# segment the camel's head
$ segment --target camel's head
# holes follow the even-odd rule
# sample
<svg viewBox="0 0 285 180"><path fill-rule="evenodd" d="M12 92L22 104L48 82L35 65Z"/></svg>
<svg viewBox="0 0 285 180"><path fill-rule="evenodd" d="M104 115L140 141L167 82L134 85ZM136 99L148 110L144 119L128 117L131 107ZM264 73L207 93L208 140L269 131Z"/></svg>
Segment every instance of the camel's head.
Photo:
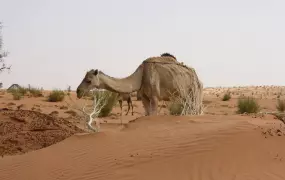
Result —
<svg viewBox="0 0 285 180"><path fill-rule="evenodd" d="M100 83L99 80L99 72L96 68L96 70L92 69L93 70L88 71L85 76L81 83L80 84L77 88L77 96L78 98L82 98L83 95L87 93L92 89L97 88L99 88Z"/></svg>

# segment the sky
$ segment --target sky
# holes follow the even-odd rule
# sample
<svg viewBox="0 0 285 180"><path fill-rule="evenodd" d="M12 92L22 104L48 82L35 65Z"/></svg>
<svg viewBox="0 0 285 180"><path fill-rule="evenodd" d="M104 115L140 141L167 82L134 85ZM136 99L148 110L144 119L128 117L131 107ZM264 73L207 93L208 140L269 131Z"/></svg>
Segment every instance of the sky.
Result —
<svg viewBox="0 0 285 180"><path fill-rule="evenodd" d="M47 89L65 89L70 85L73 90L79 85L87 70L98 69L111 76L119 78L125 77L133 73L142 61L149 57L158 56L165 52L173 54L178 60L194 68L205 87L226 86L271 85L285 85L284 71L285 63L285 0L171 0L77 0L0 0L0 20L4 25L2 32L5 50L9 51L9 56L4 60L13 66L11 72L1 72L0 79L5 89L14 83Z"/></svg>

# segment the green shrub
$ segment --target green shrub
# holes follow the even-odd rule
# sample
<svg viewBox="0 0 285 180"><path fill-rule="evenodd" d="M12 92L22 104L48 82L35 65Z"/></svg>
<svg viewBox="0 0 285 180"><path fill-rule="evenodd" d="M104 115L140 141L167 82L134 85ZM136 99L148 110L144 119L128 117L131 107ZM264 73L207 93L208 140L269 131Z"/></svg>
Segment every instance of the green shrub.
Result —
<svg viewBox="0 0 285 180"><path fill-rule="evenodd" d="M63 101L63 100L65 96L65 95L64 91L60 90L53 90L49 95L47 100L50 102L56 102Z"/></svg>
<svg viewBox="0 0 285 180"><path fill-rule="evenodd" d="M285 100L281 100L279 99L277 103L276 107L279 112L284 112L285 110Z"/></svg>
<svg viewBox="0 0 285 180"><path fill-rule="evenodd" d="M225 94L224 95L222 99L222 101L227 101L231 99L231 96L229 92L228 92Z"/></svg>
<svg viewBox="0 0 285 180"><path fill-rule="evenodd" d="M96 91L98 92L94 92L93 95L92 100L94 100L94 98L99 99L99 98L103 98L99 106L100 107L102 107L101 111L98 117L104 117L108 116L111 112L114 106L117 104L118 100L118 95L119 94L108 91Z"/></svg>
<svg viewBox="0 0 285 180"><path fill-rule="evenodd" d="M250 97L244 98L240 97L238 100L238 106L237 104L238 109L237 113L241 114L246 113L257 113L260 109L260 107L258 103L254 98Z"/></svg>
<svg viewBox="0 0 285 180"><path fill-rule="evenodd" d="M183 105L180 103L175 102L171 102L169 106L168 107L169 111L171 115L180 115L182 113L183 109Z"/></svg>
<svg viewBox="0 0 285 180"><path fill-rule="evenodd" d="M12 92L13 100L20 100L22 97L23 96L20 91L14 91Z"/></svg>
<svg viewBox="0 0 285 180"><path fill-rule="evenodd" d="M26 95L27 91L28 92L27 88L23 87L20 87L19 90L20 94L24 95L22 96Z"/></svg>
<svg viewBox="0 0 285 180"><path fill-rule="evenodd" d="M27 93L27 89L22 87L19 88L7 90L7 92L12 94L14 100L19 100Z"/></svg>
<svg viewBox="0 0 285 180"><path fill-rule="evenodd" d="M41 97L43 96L41 90L38 88L34 88L29 85L29 88L21 87L20 88L7 90L8 93L12 93L13 95L13 93L20 94L22 96L24 96L29 92L31 96L36 97Z"/></svg>
<svg viewBox="0 0 285 180"><path fill-rule="evenodd" d="M42 97L43 95L40 89L39 88L35 88L31 87L28 91L29 91L31 96L36 97Z"/></svg>
<svg viewBox="0 0 285 180"><path fill-rule="evenodd" d="M24 96L28 91L27 88L21 87L20 88L7 90L7 92L12 94L16 93L22 95L20 96Z"/></svg>

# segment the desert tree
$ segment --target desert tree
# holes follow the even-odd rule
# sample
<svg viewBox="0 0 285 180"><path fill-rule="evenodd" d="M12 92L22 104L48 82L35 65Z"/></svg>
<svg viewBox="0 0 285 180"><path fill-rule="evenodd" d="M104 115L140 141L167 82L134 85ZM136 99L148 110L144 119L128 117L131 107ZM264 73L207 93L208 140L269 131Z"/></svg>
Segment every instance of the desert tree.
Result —
<svg viewBox="0 0 285 180"><path fill-rule="evenodd" d="M7 57L8 53L9 52L4 51L3 48L3 43L2 30L2 26L3 28L1 21L0 23L0 64L1 62L0 69L0 73L6 70L10 70L11 69L11 65L7 65L5 62L5 57Z"/></svg>

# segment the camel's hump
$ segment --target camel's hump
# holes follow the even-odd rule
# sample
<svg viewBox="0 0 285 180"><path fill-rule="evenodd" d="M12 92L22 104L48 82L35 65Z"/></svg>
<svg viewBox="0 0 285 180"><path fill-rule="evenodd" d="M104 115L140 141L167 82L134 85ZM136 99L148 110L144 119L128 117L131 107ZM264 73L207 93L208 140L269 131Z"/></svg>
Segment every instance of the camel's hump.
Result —
<svg viewBox="0 0 285 180"><path fill-rule="evenodd" d="M178 64L177 60L169 56L161 56L157 57L151 57L143 61L145 63L169 63Z"/></svg>
<svg viewBox="0 0 285 180"><path fill-rule="evenodd" d="M143 61L143 63L154 63L165 64L169 64L178 65L185 68L195 71L194 68L190 67L186 65L182 62L179 62L175 59L171 57L167 56L162 56L158 57L151 57Z"/></svg>

